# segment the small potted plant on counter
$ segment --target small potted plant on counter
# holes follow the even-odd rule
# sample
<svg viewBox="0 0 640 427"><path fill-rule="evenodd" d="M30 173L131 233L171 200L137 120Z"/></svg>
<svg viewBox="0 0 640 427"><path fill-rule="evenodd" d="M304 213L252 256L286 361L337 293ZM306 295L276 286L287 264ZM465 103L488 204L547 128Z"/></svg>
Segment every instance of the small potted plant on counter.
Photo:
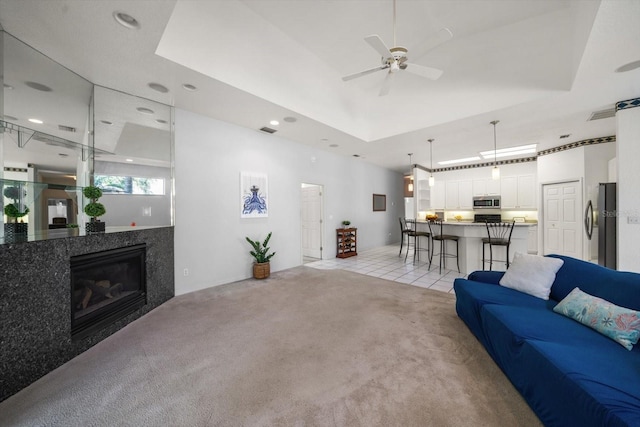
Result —
<svg viewBox="0 0 640 427"><path fill-rule="evenodd" d="M257 279L263 279L269 277L270 273L270 260L275 254L275 252L268 254L270 248L267 246L272 234L270 231L262 244L259 240L254 241L246 237L247 242L251 245L253 249L250 253L255 259L253 266L253 277Z"/></svg>
<svg viewBox="0 0 640 427"><path fill-rule="evenodd" d="M345 220L343 221L342 222L343 228L348 228L350 226L351 222L349 220Z"/></svg>
<svg viewBox="0 0 640 427"><path fill-rule="evenodd" d="M12 202L4 206L4 214L8 217L8 222L4 224L5 238L7 242L11 242L26 241L28 232L28 223L23 222L22 218L29 213L29 208L24 205L24 199L26 196L26 191L20 185L16 186L6 187L3 192L4 196L12 200Z"/></svg>
<svg viewBox="0 0 640 427"><path fill-rule="evenodd" d="M94 233L104 232L106 227L105 223L100 221L98 218L106 213L106 209L103 204L98 202L98 200L102 195L102 191L100 188L93 186L88 186L83 189L83 195L91 201L85 206L84 211L90 218L90 222L85 223L85 229L87 234Z"/></svg>

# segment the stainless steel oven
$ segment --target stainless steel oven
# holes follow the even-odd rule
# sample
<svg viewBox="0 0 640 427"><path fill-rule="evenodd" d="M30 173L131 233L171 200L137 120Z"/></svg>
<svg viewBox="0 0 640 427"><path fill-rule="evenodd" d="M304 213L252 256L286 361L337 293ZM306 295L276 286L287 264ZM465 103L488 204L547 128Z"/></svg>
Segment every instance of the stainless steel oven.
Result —
<svg viewBox="0 0 640 427"><path fill-rule="evenodd" d="M473 196L473 209L501 209L501 200L500 196Z"/></svg>

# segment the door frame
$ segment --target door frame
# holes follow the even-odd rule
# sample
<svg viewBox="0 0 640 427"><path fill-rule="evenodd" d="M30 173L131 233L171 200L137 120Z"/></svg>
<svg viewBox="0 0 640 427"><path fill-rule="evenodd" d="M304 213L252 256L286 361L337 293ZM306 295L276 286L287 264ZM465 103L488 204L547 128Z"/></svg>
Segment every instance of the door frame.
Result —
<svg viewBox="0 0 640 427"><path fill-rule="evenodd" d="M583 210L585 203L585 192L584 179L580 176L575 178L568 178L564 179L540 182L539 185L539 207L540 207L538 215L538 246L539 250L538 253L543 256L545 251L545 236L545 230L544 217L545 219L544 189L546 185L553 185L573 182L577 182L580 188L578 193L580 198L579 203L579 208ZM584 231L581 227L581 259L585 259L585 240Z"/></svg>
<svg viewBox="0 0 640 427"><path fill-rule="evenodd" d="M325 246L324 244L325 240L324 231L325 233L324 226L325 223L324 218L324 193L325 189L323 184L319 184L308 182L301 182L300 186L300 190L302 190L303 186L312 186L320 188L320 210L319 214L320 218L320 260L324 259ZM301 264L304 264L304 249L303 244L302 221L303 204L302 197L300 199L300 244Z"/></svg>

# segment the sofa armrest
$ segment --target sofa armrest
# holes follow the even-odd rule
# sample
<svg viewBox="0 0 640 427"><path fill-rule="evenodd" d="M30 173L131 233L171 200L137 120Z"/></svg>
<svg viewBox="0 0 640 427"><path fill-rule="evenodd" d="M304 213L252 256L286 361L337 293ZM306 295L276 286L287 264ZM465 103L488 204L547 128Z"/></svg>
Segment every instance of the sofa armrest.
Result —
<svg viewBox="0 0 640 427"><path fill-rule="evenodd" d="M499 282L503 276L505 272L501 271L475 271L468 275L468 280L481 282L495 284L499 284Z"/></svg>

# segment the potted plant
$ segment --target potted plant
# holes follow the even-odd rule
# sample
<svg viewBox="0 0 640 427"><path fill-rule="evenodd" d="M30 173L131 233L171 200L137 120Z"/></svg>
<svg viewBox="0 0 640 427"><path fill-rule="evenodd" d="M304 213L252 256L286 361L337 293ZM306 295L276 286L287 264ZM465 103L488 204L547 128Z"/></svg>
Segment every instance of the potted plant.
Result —
<svg viewBox="0 0 640 427"><path fill-rule="evenodd" d="M253 250L249 252L254 257L255 261L253 265L253 277L257 279L263 279L269 277L270 273L270 260L275 254L275 252L269 253L270 248L267 246L273 232L269 232L262 244L259 240L254 241L246 237L247 242L252 246Z"/></svg>
<svg viewBox="0 0 640 427"><path fill-rule="evenodd" d="M3 192L4 196L12 200L12 202L4 206L4 214L8 217L8 222L4 224L5 239L8 241L20 241L25 240L28 233L28 223L23 222L22 218L29 213L29 208L24 205L24 199L26 196L26 190L23 189L21 185L16 186L6 187Z"/></svg>
<svg viewBox="0 0 640 427"><path fill-rule="evenodd" d="M84 211L90 218L90 222L85 223L85 229L87 233L91 233L104 232L106 224L97 218L105 214L106 210L103 204L98 202L98 200L102 195L102 191L100 188L93 186L88 186L83 189L83 194L86 198L90 199L90 203L85 206Z"/></svg>
<svg viewBox="0 0 640 427"><path fill-rule="evenodd" d="M342 221L343 228L348 228L351 223L349 220L346 220Z"/></svg>

